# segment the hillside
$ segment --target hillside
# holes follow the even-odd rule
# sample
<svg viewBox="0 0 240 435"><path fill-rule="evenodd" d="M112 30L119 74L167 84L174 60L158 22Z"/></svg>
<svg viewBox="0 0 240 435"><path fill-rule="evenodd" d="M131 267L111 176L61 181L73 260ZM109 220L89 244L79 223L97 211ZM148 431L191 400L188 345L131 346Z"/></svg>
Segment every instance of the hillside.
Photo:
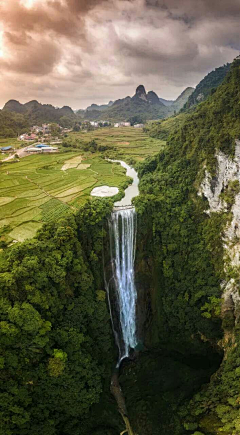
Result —
<svg viewBox="0 0 240 435"><path fill-rule="evenodd" d="M21 112L16 113L0 110L0 137L5 137L3 138L12 137L16 137L20 134L26 131L30 126L29 119L28 121L27 117L20 113Z"/></svg>
<svg viewBox="0 0 240 435"><path fill-rule="evenodd" d="M20 114L25 115L31 125L35 124L39 124L51 122L56 122L61 123L61 118L65 117L74 119L75 115L72 109L68 106L64 106L61 108L56 108L49 104L42 104L35 100L22 104L15 100L10 100L3 106L3 112L11 112Z"/></svg>
<svg viewBox="0 0 240 435"><path fill-rule="evenodd" d="M239 212L240 195L239 190L239 144L235 145L235 139L240 137L240 60L236 59L232 66L230 72L213 95L195 109L170 136L166 147L158 156L141 165L140 172L141 196L135 201L141 225L137 260L141 292L146 291L145 304L151 302L147 321L151 325L145 336L148 350L151 346L168 351L178 350L182 357L175 355L174 380L169 389L178 389L178 394L169 396L168 406L161 402L154 388L146 390L145 385L152 383L161 386L164 379L162 365L157 369L153 362L159 355L158 350L137 371L146 376L134 391L134 381L131 385L131 403L135 403L137 395L149 395L142 406L149 410L148 417L140 419L144 433L172 435L217 435L221 433L235 435L239 434L239 397L240 393L239 374L240 341L239 330L239 229L240 225ZM191 366L200 369L211 366L210 360L215 361L215 374L206 376L202 388L195 383L195 393L190 401L189 394L189 375L182 380L178 373L184 360ZM138 419L141 409L136 412L132 406L130 416L137 434L140 430ZM152 406L158 399L162 418L158 418L159 408ZM144 369L150 365L155 377Z"/></svg>
<svg viewBox="0 0 240 435"><path fill-rule="evenodd" d="M176 113L180 111L184 106L185 105L189 98L193 93L194 92L194 88L191 87L187 87L173 103L171 106L171 109L175 111L173 112L177 112Z"/></svg>
<svg viewBox="0 0 240 435"><path fill-rule="evenodd" d="M179 129L186 119L186 114L184 113L179 113L178 115L172 116L166 119L161 120L147 123L144 127L144 132L146 132L151 137L160 139L165 140L178 129Z"/></svg>
<svg viewBox="0 0 240 435"><path fill-rule="evenodd" d="M171 106L174 102L176 100L167 100L160 97L159 98L160 102L161 102L166 106Z"/></svg>
<svg viewBox="0 0 240 435"><path fill-rule="evenodd" d="M208 75L204 77L196 87L196 89L192 92L187 101L184 107L184 110L190 109L193 106L205 100L211 92L217 88L223 81L230 69L231 65L230 63L225 65L215 69L216 70L211 71Z"/></svg>

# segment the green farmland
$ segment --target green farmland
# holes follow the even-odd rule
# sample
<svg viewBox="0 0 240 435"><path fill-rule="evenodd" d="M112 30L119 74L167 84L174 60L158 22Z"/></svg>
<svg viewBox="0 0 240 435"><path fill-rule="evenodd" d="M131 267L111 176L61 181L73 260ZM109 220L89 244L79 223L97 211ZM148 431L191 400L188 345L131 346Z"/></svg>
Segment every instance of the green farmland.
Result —
<svg viewBox="0 0 240 435"><path fill-rule="evenodd" d="M138 162L142 161L147 157L155 154L160 151L165 142L161 140L150 137L141 129L130 127L131 128L125 127L117 128L111 127L113 128L104 128L93 131L87 132L71 133L68 138L69 142L85 144L94 139L98 144L112 148L112 157L128 160L130 159Z"/></svg>
<svg viewBox="0 0 240 435"><path fill-rule="evenodd" d="M93 139L99 144L108 146L112 153L112 157L122 158L126 160L133 159L139 161L159 151L164 142L147 137L141 130L133 129L103 129L92 132L71 134L68 139L72 144L76 141L81 144L71 152L61 152L56 154L32 155L23 158L18 161L2 162L0 166L0 241L8 244L15 241L22 241L35 235L37 230L41 227L42 223L57 219L70 211L76 211L90 196L90 192L94 187L103 185L116 186L122 191L127 185L128 181L125 175L125 171L120 165L110 163L105 160L106 154L100 152L92 153L83 151L82 146Z"/></svg>
<svg viewBox="0 0 240 435"><path fill-rule="evenodd" d="M88 197L93 187L105 184L112 186L124 187L126 183L125 171L117 164L111 164L105 161L98 156L87 159L83 162L89 167L85 170L85 164L78 167L62 170L64 163L77 155L76 153L63 153L65 154L41 155L34 155L25 157L19 162L2 164L0 170L0 223L1 239L8 243L12 240L21 241L34 235L43 222L47 222L53 219L58 219L62 214L71 210L75 211Z"/></svg>

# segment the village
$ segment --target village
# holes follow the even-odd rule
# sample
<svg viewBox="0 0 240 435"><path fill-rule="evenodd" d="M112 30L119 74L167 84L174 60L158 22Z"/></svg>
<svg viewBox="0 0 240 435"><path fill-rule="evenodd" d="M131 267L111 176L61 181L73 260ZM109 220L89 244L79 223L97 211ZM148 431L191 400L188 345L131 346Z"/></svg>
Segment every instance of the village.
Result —
<svg viewBox="0 0 240 435"><path fill-rule="evenodd" d="M109 121L84 121L78 124L73 128L64 128L56 123L42 124L41 126L35 125L31 127L29 131L18 136L18 141L24 143L21 148L12 145L4 146L0 148L1 153L7 155L3 162L12 159L15 155L19 157L23 157L29 154L40 153L51 153L59 151L58 145L62 145L62 139L68 135L71 131L78 131L87 132L90 130L106 127L112 127L116 128L125 127L131 127L131 122L122 122L112 123ZM135 128L143 128L144 124L137 124L132 126Z"/></svg>
<svg viewBox="0 0 240 435"><path fill-rule="evenodd" d="M30 131L25 133L18 136L18 141L24 143L24 146L27 142L30 144L22 148L15 147L11 145L1 147L1 151L3 154L7 154L11 153L11 155L5 160L13 158L15 154L19 157L32 153L54 152L58 152L58 145L62 143L62 136L63 136L73 130L71 129L62 128L60 125L53 123L49 124L43 124L40 126L35 125L31 127Z"/></svg>

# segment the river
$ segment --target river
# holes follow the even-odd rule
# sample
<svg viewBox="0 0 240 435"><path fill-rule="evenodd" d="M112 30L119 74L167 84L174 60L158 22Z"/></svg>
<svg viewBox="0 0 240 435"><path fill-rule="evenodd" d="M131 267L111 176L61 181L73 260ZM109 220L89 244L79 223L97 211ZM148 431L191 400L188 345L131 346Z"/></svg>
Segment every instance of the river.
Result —
<svg viewBox="0 0 240 435"><path fill-rule="evenodd" d="M124 207L131 206L132 204L132 199L137 196L139 195L139 190L138 186L139 184L139 180L138 175L135 169L123 161L121 160L116 160L108 159L108 161L115 163L120 163L122 167L126 169L126 175L132 178L133 180L132 184L128 186L125 190L125 194L123 198L119 201L115 202L114 205L116 207Z"/></svg>

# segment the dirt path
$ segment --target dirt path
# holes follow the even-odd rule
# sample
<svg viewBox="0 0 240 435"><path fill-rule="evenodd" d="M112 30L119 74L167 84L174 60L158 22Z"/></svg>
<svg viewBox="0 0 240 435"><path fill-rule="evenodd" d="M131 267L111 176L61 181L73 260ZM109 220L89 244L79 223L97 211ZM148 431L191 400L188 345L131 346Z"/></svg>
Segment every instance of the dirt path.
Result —
<svg viewBox="0 0 240 435"><path fill-rule="evenodd" d="M2 162L6 162L11 160L16 156L14 155L18 155L19 159L20 158L24 157L29 154L26 151L26 149L29 147L27 147L23 148L18 150L17 149L15 153L8 157L2 160Z"/></svg>

